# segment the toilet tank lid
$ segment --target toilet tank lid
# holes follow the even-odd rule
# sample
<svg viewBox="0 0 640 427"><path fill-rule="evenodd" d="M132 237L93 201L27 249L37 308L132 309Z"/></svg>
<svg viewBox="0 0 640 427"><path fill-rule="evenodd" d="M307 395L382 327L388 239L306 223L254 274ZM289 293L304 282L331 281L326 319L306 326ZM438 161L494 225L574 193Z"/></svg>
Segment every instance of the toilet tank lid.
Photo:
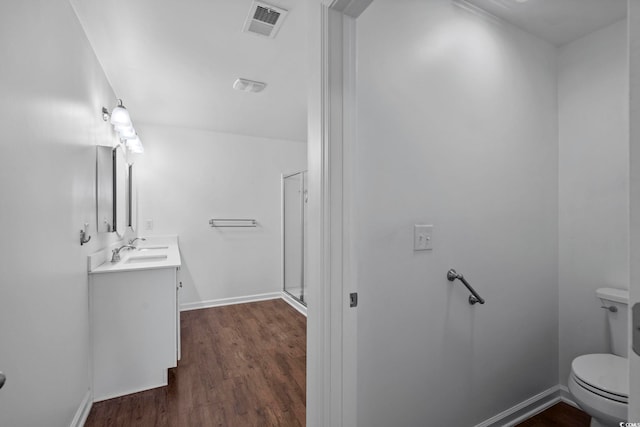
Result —
<svg viewBox="0 0 640 427"><path fill-rule="evenodd" d="M604 299L624 304L628 304L629 298L629 292L628 290L613 288L599 288L596 292L598 297Z"/></svg>

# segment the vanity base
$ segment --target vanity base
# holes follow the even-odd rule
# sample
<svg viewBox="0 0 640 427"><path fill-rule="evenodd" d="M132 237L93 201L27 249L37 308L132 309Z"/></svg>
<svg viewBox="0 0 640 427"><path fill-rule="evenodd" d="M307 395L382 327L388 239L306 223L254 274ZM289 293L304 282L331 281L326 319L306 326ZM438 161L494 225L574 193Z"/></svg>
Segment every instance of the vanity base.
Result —
<svg viewBox="0 0 640 427"><path fill-rule="evenodd" d="M176 268L164 268L160 269L94 274L90 276L90 303L93 362L92 371L93 392L94 402L167 385L168 368L177 366L177 321Z"/></svg>

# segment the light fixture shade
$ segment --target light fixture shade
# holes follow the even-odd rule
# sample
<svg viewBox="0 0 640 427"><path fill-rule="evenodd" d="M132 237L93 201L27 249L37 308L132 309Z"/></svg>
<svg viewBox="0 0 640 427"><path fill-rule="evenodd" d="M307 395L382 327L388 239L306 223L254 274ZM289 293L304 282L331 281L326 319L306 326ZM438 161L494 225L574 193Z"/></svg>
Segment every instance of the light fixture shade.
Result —
<svg viewBox="0 0 640 427"><path fill-rule="evenodd" d="M119 134L121 139L132 139L136 137L136 133L135 129L131 126L116 126L115 129Z"/></svg>
<svg viewBox="0 0 640 427"><path fill-rule="evenodd" d="M133 153L137 153L140 154L144 152L144 149L140 139L137 135L135 137L126 141L126 145L129 150Z"/></svg>
<svg viewBox="0 0 640 427"><path fill-rule="evenodd" d="M112 110L111 115L111 124L115 126L132 126L131 118L127 110L124 106L117 106Z"/></svg>

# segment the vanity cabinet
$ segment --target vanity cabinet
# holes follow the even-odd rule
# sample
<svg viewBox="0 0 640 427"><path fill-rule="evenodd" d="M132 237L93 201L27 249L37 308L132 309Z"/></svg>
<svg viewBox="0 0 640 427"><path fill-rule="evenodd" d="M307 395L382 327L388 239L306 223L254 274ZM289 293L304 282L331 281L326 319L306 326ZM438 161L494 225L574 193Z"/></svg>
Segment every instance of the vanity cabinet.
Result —
<svg viewBox="0 0 640 427"><path fill-rule="evenodd" d="M177 366L179 355L179 323L177 267L120 271L90 275L90 317L91 321L93 389L94 402L162 386L168 384L168 368Z"/></svg>

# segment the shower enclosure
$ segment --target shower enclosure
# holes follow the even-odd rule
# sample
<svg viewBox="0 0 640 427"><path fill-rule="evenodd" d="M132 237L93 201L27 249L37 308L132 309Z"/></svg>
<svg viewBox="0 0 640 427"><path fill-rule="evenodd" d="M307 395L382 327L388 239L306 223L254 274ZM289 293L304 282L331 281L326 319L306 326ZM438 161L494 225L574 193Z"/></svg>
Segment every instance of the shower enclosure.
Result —
<svg viewBox="0 0 640 427"><path fill-rule="evenodd" d="M283 251L283 291L306 307L307 303L305 292L306 251L305 244L307 209L307 171L302 171L288 175L283 175L282 179Z"/></svg>

